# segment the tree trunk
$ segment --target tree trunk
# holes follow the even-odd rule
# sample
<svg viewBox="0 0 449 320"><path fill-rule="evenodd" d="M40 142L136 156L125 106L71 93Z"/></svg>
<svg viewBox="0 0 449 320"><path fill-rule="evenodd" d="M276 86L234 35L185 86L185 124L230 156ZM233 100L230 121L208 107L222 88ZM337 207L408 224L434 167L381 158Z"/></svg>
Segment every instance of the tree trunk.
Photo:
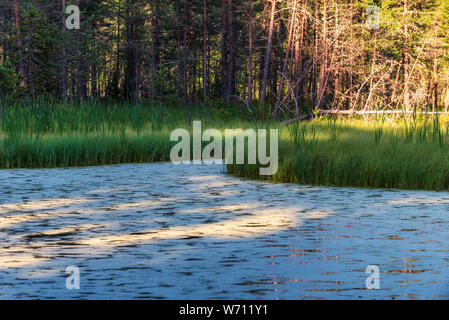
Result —
<svg viewBox="0 0 449 320"><path fill-rule="evenodd" d="M310 81L311 87L312 101L313 105L315 105L318 97L318 84L317 86L318 80L318 49L319 33L318 24L316 20L315 21L314 26L315 26L314 30L315 35L314 40L313 64L313 73ZM315 3L315 19L318 19L318 4Z"/></svg>
<svg viewBox="0 0 449 320"><path fill-rule="evenodd" d="M231 101L233 95L235 90L235 57L234 40L233 19L233 15L232 0L227 0L227 13L226 17L227 22L226 24L227 28L226 33L227 37L226 38L225 45L227 48L227 59L226 63L225 68L227 68L226 73L226 82L225 87L224 96L227 101Z"/></svg>
<svg viewBox="0 0 449 320"><path fill-rule="evenodd" d="M203 0L203 100L205 106L207 107L208 89L208 71L207 50L207 0Z"/></svg>
<svg viewBox="0 0 449 320"><path fill-rule="evenodd" d="M281 102L282 95L284 90L284 85L285 75L287 67L292 40L294 25L296 14L296 10L297 0L294 0L294 3L293 10L291 14L291 18L288 38L287 43L286 53L282 70L280 83L279 86L276 99L275 109L273 113L273 118L277 119L280 106Z"/></svg>
<svg viewBox="0 0 449 320"><path fill-rule="evenodd" d="M152 36L153 43L152 50L153 50L152 55L153 56L152 63L152 68L153 90L152 95L154 100L160 100L160 93L161 89L159 86L159 82L156 75L160 68L160 50L161 44L160 35L161 33L159 21L160 17L159 11L160 7L159 0L154 0L153 4L152 13L152 27L153 25Z"/></svg>
<svg viewBox="0 0 449 320"><path fill-rule="evenodd" d="M303 49L304 39L305 17L305 9L306 1L302 0L302 9L300 15L300 21L301 19L300 28L300 34L296 36L295 47L295 82L298 81L298 82L295 88L295 97L298 98L300 107L304 110L304 85L303 80L298 80L302 77L303 63Z"/></svg>
<svg viewBox="0 0 449 320"><path fill-rule="evenodd" d="M409 77L410 77L409 72L409 61L408 38L408 0L404 0L404 32L403 53L404 75L404 99L403 101L405 109L408 111L410 107L410 98Z"/></svg>
<svg viewBox="0 0 449 320"><path fill-rule="evenodd" d="M263 75L260 88L260 100L261 104L264 104L266 100L266 89L270 64L271 48L273 32L274 22L276 7L276 0L272 0L272 5L270 15L270 23L269 27L267 43L266 48L264 64L264 68Z"/></svg>
<svg viewBox="0 0 449 320"><path fill-rule="evenodd" d="M67 69L66 52L64 44L63 44L61 49L60 74L59 72L60 82L60 87L61 95L64 100L67 98ZM61 18L61 27L64 31L65 27L65 18L64 13ZM66 0L61 0L61 11L64 11L65 9L66 4Z"/></svg>
<svg viewBox="0 0 449 320"><path fill-rule="evenodd" d="M435 112L438 107L438 60L436 52L434 54L433 79L432 82L432 89L431 93L432 101L432 108L434 112Z"/></svg>
<svg viewBox="0 0 449 320"><path fill-rule="evenodd" d="M190 55L189 49L190 43L190 9L189 0L184 0L184 35L183 44L184 58L183 56L184 65L183 69L184 73L184 86L185 98L186 102L191 103L192 97L190 89L189 91L190 75L190 65L189 61Z"/></svg>
<svg viewBox="0 0 449 320"><path fill-rule="evenodd" d="M349 107L353 107L354 92L353 88L354 72L353 68L354 60L354 31L352 25L353 27L354 17L354 0L351 0L350 5L350 41L349 72Z"/></svg>
<svg viewBox="0 0 449 320"><path fill-rule="evenodd" d="M177 20L176 18L177 23L176 27L177 53L177 61L178 77L179 81L177 81L178 95L178 97L183 99L184 101L185 99L185 93L183 89L183 83L185 82L184 75L184 61L182 57L181 59L182 36L181 32L183 25L182 21L181 20L181 0L177 0Z"/></svg>
<svg viewBox="0 0 449 320"><path fill-rule="evenodd" d="M253 24L252 20L253 10L253 0L249 0L249 10L248 14L249 18L249 36L248 34L249 40L249 51L248 72L248 105L251 106L253 98L252 94L253 80L253 45L252 32Z"/></svg>
<svg viewBox="0 0 449 320"><path fill-rule="evenodd" d="M322 38L322 56L320 70L319 92L318 99L316 106L319 110L321 108L324 102L328 73L327 66L328 55L327 40L327 0L323 0L323 11L322 15L323 15Z"/></svg>
<svg viewBox="0 0 449 320"><path fill-rule="evenodd" d="M371 68L370 79L370 83L368 95L365 105L364 110L368 110L369 106L373 93L374 79L374 75L376 67L377 53L377 30L375 30L374 33L374 44L372 61Z"/></svg>
<svg viewBox="0 0 449 320"><path fill-rule="evenodd" d="M21 80L21 85L24 85L24 76L25 72L24 69L24 65L22 49L22 45L20 27L19 5L19 0L14 0L14 25L16 29L17 38L18 54L17 52L18 57L18 61L17 66L19 76L20 74Z"/></svg>
<svg viewBox="0 0 449 320"><path fill-rule="evenodd" d="M126 60L125 83L125 94L126 98L135 103L138 101L137 69L136 34L136 24L134 20L135 18L134 12L134 8L130 8L132 4L131 0L127 0L126 5L127 3L126 11L127 9L126 22Z"/></svg>

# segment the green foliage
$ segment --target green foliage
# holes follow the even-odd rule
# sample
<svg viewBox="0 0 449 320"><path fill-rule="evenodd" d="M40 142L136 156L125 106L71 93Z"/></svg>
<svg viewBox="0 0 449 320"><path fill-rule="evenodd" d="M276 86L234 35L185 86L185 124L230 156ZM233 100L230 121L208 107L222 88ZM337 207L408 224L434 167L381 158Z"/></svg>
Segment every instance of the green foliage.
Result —
<svg viewBox="0 0 449 320"><path fill-rule="evenodd" d="M58 54L57 49L57 37L59 30L56 26L49 23L47 17L37 8L33 4L29 3L22 6L20 30L20 45L17 41L17 36L13 37L12 45L16 52L20 52L20 56L15 56L15 64L27 62L27 69L26 80L30 93L37 94L55 93L57 84L56 80L57 70L55 63Z"/></svg>
<svg viewBox="0 0 449 320"><path fill-rule="evenodd" d="M19 81L19 77L9 60L5 60L1 66L0 64L0 96L12 95L16 92L18 85Z"/></svg>
<svg viewBox="0 0 449 320"><path fill-rule="evenodd" d="M250 120L252 116L251 112L242 104L240 105L233 104L223 99L216 99L208 102L208 107L208 111L207 109L208 114L212 116L212 118L218 121L224 122L228 122L238 118L244 120Z"/></svg>
<svg viewBox="0 0 449 320"><path fill-rule="evenodd" d="M179 102L178 95L176 89L176 79L173 74L169 71L167 67L161 67L159 70L155 70L154 74L155 78L153 82L153 93L154 91L153 101L159 101L169 106L177 106Z"/></svg>
<svg viewBox="0 0 449 320"><path fill-rule="evenodd" d="M215 116L224 121L229 121L233 118L232 117L231 113L227 110L223 108L222 108L215 110Z"/></svg>

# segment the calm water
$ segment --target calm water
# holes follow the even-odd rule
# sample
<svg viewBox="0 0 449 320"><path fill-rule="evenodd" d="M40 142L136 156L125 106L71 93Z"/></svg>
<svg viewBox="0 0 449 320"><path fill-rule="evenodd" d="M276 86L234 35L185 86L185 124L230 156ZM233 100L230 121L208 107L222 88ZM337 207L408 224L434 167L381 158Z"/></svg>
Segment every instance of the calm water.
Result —
<svg viewBox="0 0 449 320"><path fill-rule="evenodd" d="M0 170L0 299L73 299L126 299L130 298L191 299L341 299L351 298L378 299L449 298L449 193L329 188L253 182L223 175L221 166L163 164L124 165L70 169ZM380 269L380 290L366 290L367 265L378 265ZM66 268L69 264L80 268L80 290L66 289Z"/></svg>

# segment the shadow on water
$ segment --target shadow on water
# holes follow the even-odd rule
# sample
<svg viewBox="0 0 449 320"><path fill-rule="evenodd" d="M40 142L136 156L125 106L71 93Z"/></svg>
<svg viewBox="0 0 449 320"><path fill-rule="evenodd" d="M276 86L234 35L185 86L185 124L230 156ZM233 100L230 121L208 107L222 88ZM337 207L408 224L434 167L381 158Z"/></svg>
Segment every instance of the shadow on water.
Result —
<svg viewBox="0 0 449 320"><path fill-rule="evenodd" d="M449 194L432 192L318 187L266 183L239 179L221 174L222 166L191 165L179 166L163 163L64 169L24 170L4 170L0 172L0 298L41 298L45 299L98 298L160 298L223 299L227 298L286 299L311 298L315 299L374 298L379 299L448 298L448 277L449 223L446 218L449 205ZM80 267L81 290L69 290L65 288L66 268L69 264ZM381 273L379 290L366 290L367 265L378 265Z"/></svg>

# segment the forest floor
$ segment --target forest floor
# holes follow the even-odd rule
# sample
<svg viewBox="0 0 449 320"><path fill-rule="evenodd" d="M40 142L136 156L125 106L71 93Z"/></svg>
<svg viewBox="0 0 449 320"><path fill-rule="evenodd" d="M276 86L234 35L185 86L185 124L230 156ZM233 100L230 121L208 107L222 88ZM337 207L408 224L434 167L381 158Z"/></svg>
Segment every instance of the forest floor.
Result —
<svg viewBox="0 0 449 320"><path fill-rule="evenodd" d="M177 128L184 128L190 131L194 120L201 120L203 129L270 128L279 129L279 169L273 176L259 176L259 165L227 165L228 173L236 176L278 182L332 186L344 186L436 190L449 190L449 128L447 119L413 115L409 118L396 120L374 119L368 122L356 119L321 118L305 122L294 122L287 125L271 121L255 121L240 109L209 108L206 112L202 107L185 109L143 105L107 105L94 102L71 105L52 104L50 108L45 100L30 106L9 105L2 112L0 128L0 168L32 168L69 167L129 163L142 163L170 161L170 150L176 142L170 141L170 133Z"/></svg>

